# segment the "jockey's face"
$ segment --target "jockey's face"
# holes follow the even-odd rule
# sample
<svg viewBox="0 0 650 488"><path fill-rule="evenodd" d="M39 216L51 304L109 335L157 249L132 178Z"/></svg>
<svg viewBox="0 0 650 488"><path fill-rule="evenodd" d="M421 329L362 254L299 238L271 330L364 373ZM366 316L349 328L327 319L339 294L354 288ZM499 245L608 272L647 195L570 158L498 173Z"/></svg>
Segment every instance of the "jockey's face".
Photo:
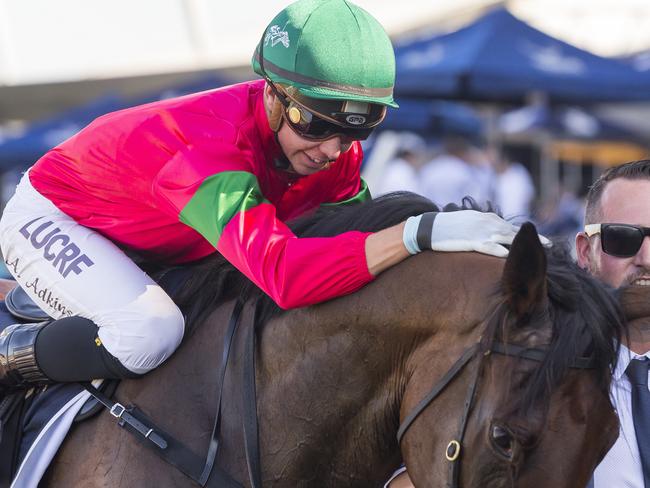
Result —
<svg viewBox="0 0 650 488"><path fill-rule="evenodd" d="M284 120L277 134L279 143L282 150L289 162L292 170L299 175L309 175L325 169L343 153L349 150L353 141L343 136L336 136L323 141L313 141L299 136ZM265 90L265 103L267 107L267 112L270 112L275 96L271 89L267 86Z"/></svg>
<svg viewBox="0 0 650 488"><path fill-rule="evenodd" d="M599 233L590 238L582 233L576 237L576 249L578 262L581 266L606 283L616 288L634 283L638 285L647 283L650 278L650 237L645 238L638 252L633 257L618 257L607 254L602 251ZM588 223L622 223L650 227L650 180L618 178L608 182L601 197L600 206L601 219L597 222Z"/></svg>
<svg viewBox="0 0 650 488"><path fill-rule="evenodd" d="M283 151L290 163L291 167L297 174L304 175L308 175L328 168L332 162L336 160L340 154L346 152L350 148L352 141L347 140L343 141L341 137L337 136L323 141L313 141L305 139L297 135L287 124L283 124L278 133L278 140Z"/></svg>

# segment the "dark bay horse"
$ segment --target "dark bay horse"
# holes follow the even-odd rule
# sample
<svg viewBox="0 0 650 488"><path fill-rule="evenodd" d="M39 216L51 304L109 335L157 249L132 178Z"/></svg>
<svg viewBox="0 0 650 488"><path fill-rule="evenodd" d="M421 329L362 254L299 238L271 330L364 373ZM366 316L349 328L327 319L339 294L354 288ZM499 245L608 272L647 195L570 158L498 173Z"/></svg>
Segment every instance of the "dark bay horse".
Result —
<svg viewBox="0 0 650 488"><path fill-rule="evenodd" d="M618 434L618 422L608 397L610 371L622 329L622 316L612 294L577 268L559 247L543 250L532 225L523 226L506 260L473 253L421 253L387 271L357 293L309 308L281 311L265 297L264 324L258 336L256 383L263 486L286 487L379 487L403 459L416 486L443 487L455 477L460 487L582 487ZM224 331L238 293L250 284L218 256L199 265L177 299L194 326L176 355L143 379L123 381L116 394L122 403L136 403L156 423L201 455L206 452L215 411L216 369L221 354ZM191 487L193 482L137 443L105 413L74 428L47 474L46 487ZM325 236L351 229L378 230L435 207L429 201L410 194L394 194L359 206L332 211L297 224L296 231L303 236ZM231 372L226 375L221 450L217 463L246 486L248 479L241 429L240 378L233 373L242 359L242 341L235 339ZM429 403L420 404L464 354L468 360ZM397 442L399 425L420 409L419 413ZM245 305L242 323L250 323L253 306ZM572 367L589 357L589 368Z"/></svg>

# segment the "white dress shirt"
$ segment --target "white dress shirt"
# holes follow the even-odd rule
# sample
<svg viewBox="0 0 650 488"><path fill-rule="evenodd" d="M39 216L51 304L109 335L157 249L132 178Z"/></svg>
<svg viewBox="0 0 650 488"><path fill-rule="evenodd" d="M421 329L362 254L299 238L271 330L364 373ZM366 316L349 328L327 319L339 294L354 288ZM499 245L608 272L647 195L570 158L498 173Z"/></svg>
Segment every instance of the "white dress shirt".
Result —
<svg viewBox="0 0 650 488"><path fill-rule="evenodd" d="M644 356L636 354L621 344L617 367L612 378L611 393L612 402L618 414L620 425L619 437L603 460L597 467L594 473L594 488L644 488L644 482L640 458L632 416L631 384L624 372L632 359L642 359L650 356L650 351Z"/></svg>

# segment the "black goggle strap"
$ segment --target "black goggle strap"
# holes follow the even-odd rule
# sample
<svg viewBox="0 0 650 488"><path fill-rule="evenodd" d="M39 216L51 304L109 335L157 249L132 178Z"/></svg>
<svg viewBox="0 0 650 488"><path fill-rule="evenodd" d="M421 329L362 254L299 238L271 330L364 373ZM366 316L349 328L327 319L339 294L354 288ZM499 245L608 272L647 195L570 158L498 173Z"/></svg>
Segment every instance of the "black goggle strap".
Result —
<svg viewBox="0 0 650 488"><path fill-rule="evenodd" d="M330 137L337 134L366 137L366 133L370 133L373 128L359 127L352 127L343 125L306 107L293 99L289 98L289 103L283 114L288 123L304 136L310 138Z"/></svg>
<svg viewBox="0 0 650 488"><path fill-rule="evenodd" d="M287 89L284 94L286 98L303 112L308 112L313 119L314 116L338 126L354 130L375 128L385 117L386 111L386 107L364 102L359 102L344 100L315 100L315 103L320 103L324 105L330 105L327 113L312 106L304 103ZM348 120L351 117L356 118L360 123L353 123ZM373 116L375 114L375 118L370 122L364 122ZM374 114L373 111L379 112Z"/></svg>
<svg viewBox="0 0 650 488"><path fill-rule="evenodd" d="M276 97L284 107L283 116L289 120L294 126L299 127L300 122L307 123L311 123L314 117L318 117L337 126L344 127L333 119L327 117L317 113L306 107L290 97L279 88L266 76L263 67L260 67L264 74L264 78L274 93Z"/></svg>

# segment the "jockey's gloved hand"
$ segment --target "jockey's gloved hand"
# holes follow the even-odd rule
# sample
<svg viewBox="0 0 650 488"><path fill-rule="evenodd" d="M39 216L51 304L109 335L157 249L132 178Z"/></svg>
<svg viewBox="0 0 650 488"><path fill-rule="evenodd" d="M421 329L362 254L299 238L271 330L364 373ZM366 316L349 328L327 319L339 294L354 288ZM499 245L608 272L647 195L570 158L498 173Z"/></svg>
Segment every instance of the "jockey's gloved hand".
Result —
<svg viewBox="0 0 650 488"><path fill-rule="evenodd" d="M450 212L429 212L408 218L404 229L403 238L404 243L409 253L415 254L425 249L450 252L459 251L474 251L503 258L508 255L508 249L503 246L511 244L519 228L504 220L494 213L486 213L473 210L461 210ZM540 235L541 244L549 245L551 241Z"/></svg>

